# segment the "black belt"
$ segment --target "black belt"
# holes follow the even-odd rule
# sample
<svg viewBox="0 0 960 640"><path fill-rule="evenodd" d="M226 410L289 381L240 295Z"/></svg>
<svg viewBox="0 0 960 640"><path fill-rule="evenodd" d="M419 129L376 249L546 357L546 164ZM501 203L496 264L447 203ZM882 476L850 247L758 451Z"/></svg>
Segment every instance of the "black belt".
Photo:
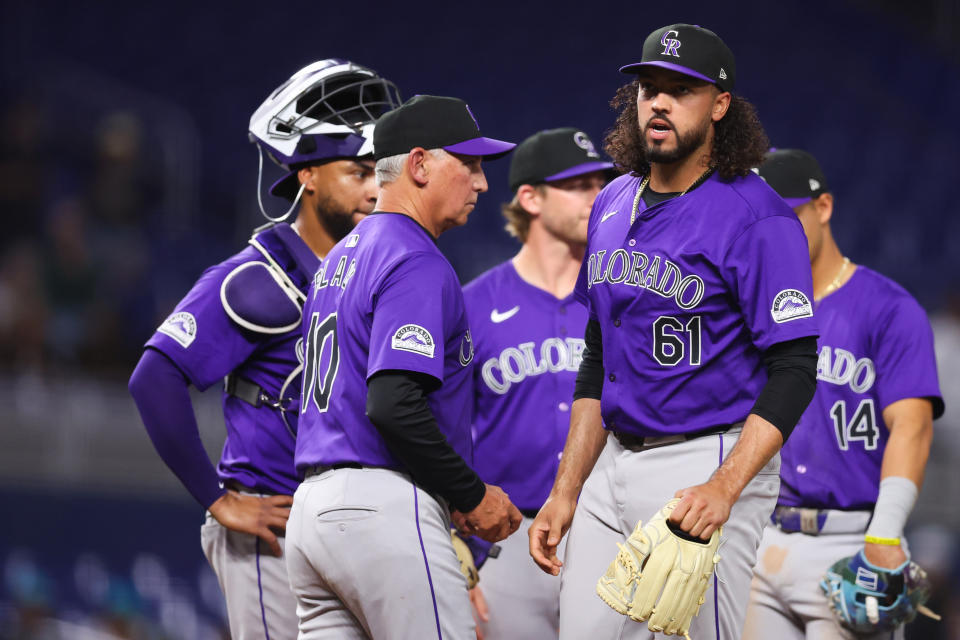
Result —
<svg viewBox="0 0 960 640"><path fill-rule="evenodd" d="M620 431L612 431L614 436L625 449L633 451L639 451L651 446L692 440L704 436L726 432L735 427L743 426L741 421L741 423L721 425L694 432L679 434L669 434L662 436L640 436ZM663 441L675 437L674 441Z"/></svg>
<svg viewBox="0 0 960 640"><path fill-rule="evenodd" d="M227 394L237 398L255 407L268 406L283 412L292 411L297 411L298 408L295 403L294 399L281 399L273 397L257 384L232 374L226 377L224 381L224 389Z"/></svg>
<svg viewBox="0 0 960 640"><path fill-rule="evenodd" d="M518 509L524 517L532 519L536 517L539 511L538 509Z"/></svg>
<svg viewBox="0 0 960 640"><path fill-rule="evenodd" d="M332 465L322 465L318 464L307 467L304 473L304 478L315 476L330 470L349 468L352 469L361 469L365 466L357 462L340 462Z"/></svg>

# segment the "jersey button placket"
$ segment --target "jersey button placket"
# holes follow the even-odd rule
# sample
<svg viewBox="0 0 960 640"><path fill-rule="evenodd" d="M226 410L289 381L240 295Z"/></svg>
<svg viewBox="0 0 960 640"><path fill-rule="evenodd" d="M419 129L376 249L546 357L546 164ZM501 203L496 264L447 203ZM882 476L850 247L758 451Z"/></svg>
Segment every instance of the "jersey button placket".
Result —
<svg viewBox="0 0 960 640"><path fill-rule="evenodd" d="M614 319L613 324L614 326L619 328L621 325L621 321L619 318L615 318L617 319Z"/></svg>

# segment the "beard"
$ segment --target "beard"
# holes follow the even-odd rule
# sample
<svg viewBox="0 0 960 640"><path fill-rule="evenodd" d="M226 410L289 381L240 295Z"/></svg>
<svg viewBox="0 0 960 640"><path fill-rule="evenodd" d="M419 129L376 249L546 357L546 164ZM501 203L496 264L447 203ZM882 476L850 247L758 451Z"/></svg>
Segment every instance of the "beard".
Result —
<svg viewBox="0 0 960 640"><path fill-rule="evenodd" d="M338 242L348 235L354 229L353 212L348 210L331 196L327 196L317 201L315 211L317 217L321 225L334 241Z"/></svg>
<svg viewBox="0 0 960 640"><path fill-rule="evenodd" d="M703 145L707 138L712 121L708 116L700 125L682 134L674 126L673 129L677 137L677 143L675 149L668 151L663 149L659 144L645 144L645 153L647 162L668 164L680 161L686 158Z"/></svg>

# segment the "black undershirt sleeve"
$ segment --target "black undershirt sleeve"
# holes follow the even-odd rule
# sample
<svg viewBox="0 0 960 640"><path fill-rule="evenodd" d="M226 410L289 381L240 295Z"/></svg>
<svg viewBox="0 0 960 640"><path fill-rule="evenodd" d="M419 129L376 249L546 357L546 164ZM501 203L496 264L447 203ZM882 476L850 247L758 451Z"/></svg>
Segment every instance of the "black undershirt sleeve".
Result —
<svg viewBox="0 0 960 640"><path fill-rule="evenodd" d="M406 468L416 482L425 489L446 499L452 508L464 513L471 511L482 501L487 489L476 473L446 440L427 402L427 394L438 386L438 381L430 376L409 371L389 370L377 373L368 380L366 414L378 430L390 451Z"/></svg>
<svg viewBox="0 0 960 640"><path fill-rule="evenodd" d="M774 344L764 352L764 363L768 373L768 380L761 392L751 412L768 421L782 432L784 444L815 394L816 385L817 365L817 337L805 337Z"/></svg>
<svg viewBox="0 0 960 640"><path fill-rule="evenodd" d="M586 327L584 337L585 345L575 384L574 399L587 398L600 400L601 396L604 377L602 337L600 323L596 320L590 319Z"/></svg>

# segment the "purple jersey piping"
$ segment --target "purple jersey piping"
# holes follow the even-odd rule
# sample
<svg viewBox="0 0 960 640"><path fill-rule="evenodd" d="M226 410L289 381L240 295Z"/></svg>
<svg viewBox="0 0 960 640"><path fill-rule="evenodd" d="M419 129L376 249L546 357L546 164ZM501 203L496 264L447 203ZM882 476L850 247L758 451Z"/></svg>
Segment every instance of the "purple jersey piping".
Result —
<svg viewBox="0 0 960 640"><path fill-rule="evenodd" d="M417 492L417 486L414 482L413 486L414 494L414 501L415 519L419 541L425 565L429 585L437 629L438 639L442 640L442 634L437 603L428 560L421 531L419 519L419 508Z"/></svg>
<svg viewBox="0 0 960 640"><path fill-rule="evenodd" d="M261 612L261 616L266 640L270 640L269 632L265 616L265 609L263 597L263 592L261 576L260 559L260 542L259 538L254 536L256 555L257 579L259 595L259 601Z"/></svg>
<svg viewBox="0 0 960 640"><path fill-rule="evenodd" d="M715 620L716 636L717 640L720 640L719 611L719 594L718 579L716 571L716 567L714 567L714 586ZM718 468L723 464L723 454L724 448L723 433L718 433L719 443L719 453Z"/></svg>

